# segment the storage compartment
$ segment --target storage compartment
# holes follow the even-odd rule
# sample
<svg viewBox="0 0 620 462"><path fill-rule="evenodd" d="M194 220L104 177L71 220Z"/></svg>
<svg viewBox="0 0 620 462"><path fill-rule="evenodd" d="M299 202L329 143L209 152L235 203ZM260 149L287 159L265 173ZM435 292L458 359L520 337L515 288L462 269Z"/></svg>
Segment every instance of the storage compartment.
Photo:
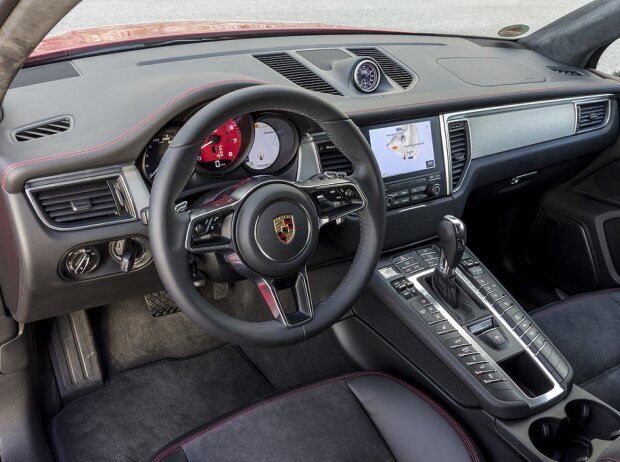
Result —
<svg viewBox="0 0 620 462"><path fill-rule="evenodd" d="M553 384L529 355L522 352L519 354L497 364L504 370L504 371L519 387L525 394L532 398L543 395L552 390Z"/></svg>
<svg viewBox="0 0 620 462"><path fill-rule="evenodd" d="M536 449L546 456L556 461L563 462L580 462L589 460L593 452L593 442L596 440L611 441L620 435L620 417L602 404L589 400L572 400L565 406L565 417L561 419L550 417L542 418L533 422L529 429L529 436Z"/></svg>

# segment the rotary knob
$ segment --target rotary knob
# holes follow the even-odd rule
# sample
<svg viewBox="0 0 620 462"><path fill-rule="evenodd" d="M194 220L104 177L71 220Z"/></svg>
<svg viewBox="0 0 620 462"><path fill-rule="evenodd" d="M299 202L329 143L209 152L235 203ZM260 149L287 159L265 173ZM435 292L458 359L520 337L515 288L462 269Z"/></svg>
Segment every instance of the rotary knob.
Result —
<svg viewBox="0 0 620 462"><path fill-rule="evenodd" d="M80 275L89 273L96 269L100 262L100 253L95 247L83 247L81 248L75 249L69 252L66 258L65 267L70 274L78 276Z"/></svg>
<svg viewBox="0 0 620 462"><path fill-rule="evenodd" d="M441 185L437 183L433 184L428 185L427 192L428 195L433 197L438 196L441 192Z"/></svg>

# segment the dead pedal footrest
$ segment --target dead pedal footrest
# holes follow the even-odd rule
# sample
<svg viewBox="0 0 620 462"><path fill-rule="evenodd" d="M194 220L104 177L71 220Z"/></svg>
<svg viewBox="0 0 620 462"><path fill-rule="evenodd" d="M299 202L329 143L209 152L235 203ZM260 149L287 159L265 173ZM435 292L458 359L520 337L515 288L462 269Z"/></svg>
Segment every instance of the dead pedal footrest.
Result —
<svg viewBox="0 0 620 462"><path fill-rule="evenodd" d="M149 311L153 317L159 317L179 312L180 310L174 301L171 299L166 290L161 290L161 291L150 293L144 296Z"/></svg>

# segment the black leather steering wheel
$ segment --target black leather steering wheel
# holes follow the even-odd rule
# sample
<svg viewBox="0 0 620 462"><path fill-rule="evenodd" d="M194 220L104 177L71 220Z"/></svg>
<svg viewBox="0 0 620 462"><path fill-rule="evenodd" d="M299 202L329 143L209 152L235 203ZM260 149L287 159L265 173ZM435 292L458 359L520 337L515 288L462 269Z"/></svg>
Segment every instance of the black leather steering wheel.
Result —
<svg viewBox="0 0 620 462"><path fill-rule="evenodd" d="M342 111L310 92L288 87L264 85L236 90L213 101L200 110L181 128L164 156L152 187L149 212L149 234L156 267L163 283L172 298L186 315L211 335L234 344L260 346L279 346L299 342L326 329L343 315L364 289L375 267L382 247L385 222L383 182L371 149L356 125ZM175 204L195 168L197 154L206 136L226 121L252 112L269 110L285 111L300 114L316 122L328 137L353 164L354 172L351 176L327 174L307 181L291 182L271 176L259 176L243 181L222 191L208 201L181 211ZM191 254L210 253L218 253L240 274L256 284L275 319L262 322L250 322L231 317L211 305L194 286L188 261ZM314 307L305 266L316 248L320 226L355 212L359 218L360 234L359 245L349 270L335 291L323 302ZM296 312L285 313L278 297L278 289L291 288L295 296Z"/></svg>

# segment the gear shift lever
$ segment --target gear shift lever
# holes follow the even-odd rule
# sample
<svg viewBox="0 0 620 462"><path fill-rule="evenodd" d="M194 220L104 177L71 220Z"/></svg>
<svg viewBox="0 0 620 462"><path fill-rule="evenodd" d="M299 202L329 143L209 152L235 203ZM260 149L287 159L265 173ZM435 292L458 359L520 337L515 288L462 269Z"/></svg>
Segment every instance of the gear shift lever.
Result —
<svg viewBox="0 0 620 462"><path fill-rule="evenodd" d="M446 215L439 223L438 228L438 232L441 248L441 253L439 263L432 277L432 286L452 308L458 309L460 304L459 299L459 289L456 282L456 270L462 258L465 249L466 241L466 229L464 223L459 219L450 215Z"/></svg>
<svg viewBox="0 0 620 462"><path fill-rule="evenodd" d="M438 232L441 248L441 254L437 270L440 275L446 278L453 278L456 269L461 261L466 245L466 228L464 223L459 219L450 215L446 215L440 222L438 226Z"/></svg>

